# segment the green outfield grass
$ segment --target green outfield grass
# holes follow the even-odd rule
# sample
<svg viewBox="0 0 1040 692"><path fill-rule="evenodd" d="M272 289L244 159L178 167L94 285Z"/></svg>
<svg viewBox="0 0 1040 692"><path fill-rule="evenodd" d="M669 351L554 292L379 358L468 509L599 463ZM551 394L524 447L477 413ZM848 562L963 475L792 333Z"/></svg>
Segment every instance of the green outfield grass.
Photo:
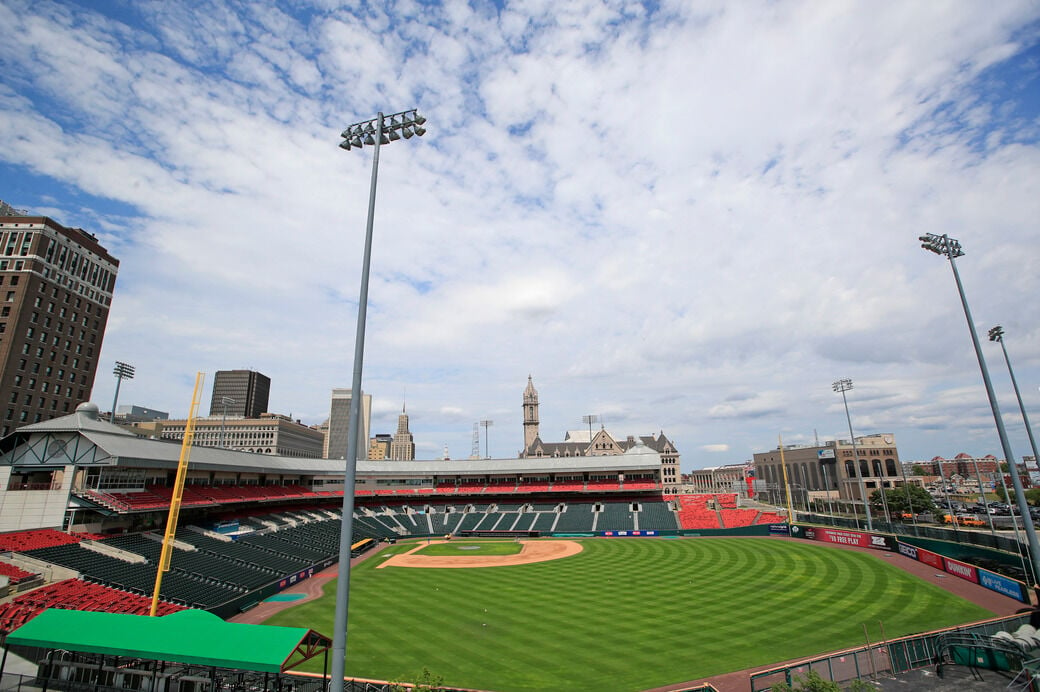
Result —
<svg viewBox="0 0 1040 692"><path fill-rule="evenodd" d="M903 557L883 557L806 543L763 539L700 538L682 539L584 539L582 554L560 560L519 566L466 569L379 568L386 550L352 570L347 675L389 680L409 680L426 667L448 685L494 690L640 690L862 644L865 623L872 641L880 640L880 621L888 638L991 617L989 612L887 564ZM269 624L310 627L331 637L336 580L328 581L324 598L293 607L268 620ZM411 546L398 544L388 551L404 552ZM321 671L320 660L309 669Z"/></svg>
<svg viewBox="0 0 1040 692"><path fill-rule="evenodd" d="M494 556L511 555L519 553L522 548L522 544L504 540L493 540L491 541L464 541L430 544L413 553L432 556Z"/></svg>

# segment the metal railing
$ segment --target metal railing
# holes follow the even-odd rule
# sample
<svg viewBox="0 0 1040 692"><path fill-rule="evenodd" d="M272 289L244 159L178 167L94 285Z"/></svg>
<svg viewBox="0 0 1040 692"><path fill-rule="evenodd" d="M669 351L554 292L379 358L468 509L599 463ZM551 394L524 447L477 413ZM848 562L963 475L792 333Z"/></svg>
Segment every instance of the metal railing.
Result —
<svg viewBox="0 0 1040 692"><path fill-rule="evenodd" d="M1000 631L1010 631L1029 621L1030 614L1026 613L1002 618L998 618L956 628L949 628L844 650L754 673L750 676L751 692L767 692L775 684L783 682L791 685L796 675L803 676L811 671L832 682L842 683L857 679L875 678L881 675L891 676L934 665L938 654L937 641L952 632L988 636Z"/></svg>

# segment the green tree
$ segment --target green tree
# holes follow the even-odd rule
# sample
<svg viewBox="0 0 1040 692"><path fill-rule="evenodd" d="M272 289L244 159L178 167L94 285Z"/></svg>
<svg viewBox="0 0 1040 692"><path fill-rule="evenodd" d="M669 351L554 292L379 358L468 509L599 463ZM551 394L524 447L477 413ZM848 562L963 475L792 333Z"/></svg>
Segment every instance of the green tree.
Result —
<svg viewBox="0 0 1040 692"><path fill-rule="evenodd" d="M1028 503L1034 506L1040 505L1040 488L1033 488L1025 491L1025 495Z"/></svg>
<svg viewBox="0 0 1040 692"><path fill-rule="evenodd" d="M933 513L937 511L937 507L933 498L927 491L919 486L907 484L907 486L885 491L885 500L894 519L898 519L902 513ZM884 507L881 497L881 490L876 490L871 496L872 507L882 512Z"/></svg>
<svg viewBox="0 0 1040 692"><path fill-rule="evenodd" d="M911 474L915 476L920 476L927 475L924 467L919 464L913 464L911 468Z"/></svg>
<svg viewBox="0 0 1040 692"><path fill-rule="evenodd" d="M771 685L771 692L842 692L842 687L837 683L823 679L819 674L814 671L809 671L806 675L802 676L798 675L793 675L794 687L783 682Z"/></svg>
<svg viewBox="0 0 1040 692"><path fill-rule="evenodd" d="M392 692L438 692L443 689L443 678L440 676L435 676L430 672L428 668L424 667L421 673L417 674L413 680L405 682L398 681L390 683Z"/></svg>

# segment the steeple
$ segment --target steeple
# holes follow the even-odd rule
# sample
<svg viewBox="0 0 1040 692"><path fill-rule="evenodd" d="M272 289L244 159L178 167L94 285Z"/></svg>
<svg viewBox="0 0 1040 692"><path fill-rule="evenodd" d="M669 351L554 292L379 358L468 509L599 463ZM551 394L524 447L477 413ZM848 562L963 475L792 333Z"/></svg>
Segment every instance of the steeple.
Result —
<svg viewBox="0 0 1040 692"><path fill-rule="evenodd" d="M534 387L531 375L529 373L528 382L523 394L523 403L524 451L525 453L539 436L538 403L538 394Z"/></svg>

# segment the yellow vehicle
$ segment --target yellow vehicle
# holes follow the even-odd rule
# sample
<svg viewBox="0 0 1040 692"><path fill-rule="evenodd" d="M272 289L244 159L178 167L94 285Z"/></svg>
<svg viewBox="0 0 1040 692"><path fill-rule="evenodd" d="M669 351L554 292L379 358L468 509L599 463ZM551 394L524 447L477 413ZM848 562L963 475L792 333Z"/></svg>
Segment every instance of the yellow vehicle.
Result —
<svg viewBox="0 0 1040 692"><path fill-rule="evenodd" d="M987 524L982 520L973 515L962 514L952 517L948 514L943 517L944 524L956 524L960 526L971 527L983 527Z"/></svg>

